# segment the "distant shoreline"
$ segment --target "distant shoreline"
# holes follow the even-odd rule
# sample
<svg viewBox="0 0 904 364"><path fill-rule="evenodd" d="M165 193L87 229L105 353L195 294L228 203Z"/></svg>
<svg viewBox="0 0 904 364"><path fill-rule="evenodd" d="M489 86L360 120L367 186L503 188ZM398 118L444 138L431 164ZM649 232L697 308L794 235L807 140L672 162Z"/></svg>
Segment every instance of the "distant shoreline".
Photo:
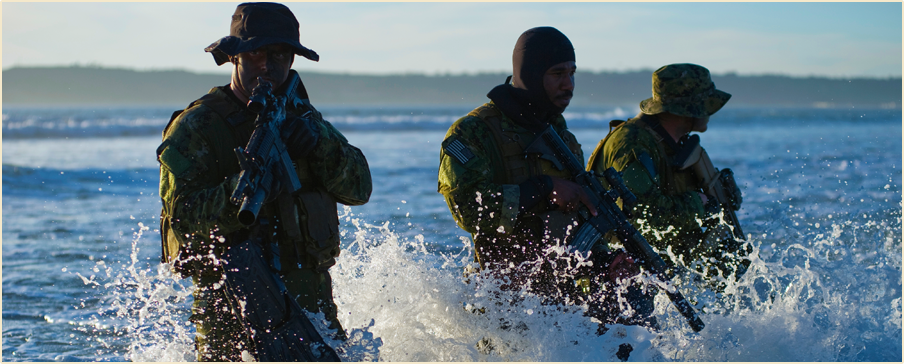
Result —
<svg viewBox="0 0 904 364"><path fill-rule="evenodd" d="M14 67L3 71L3 106L16 108L33 107L67 108L100 107L184 107L213 87L228 84L229 74L197 73L176 70L146 71L112 68L71 66L67 67ZM456 75L369 75L299 72L314 104L323 106L386 107L447 107L476 106L487 101L486 94L491 88L503 82L507 73L487 73ZM747 76L732 74L713 74L713 80L718 88L732 94L731 105L743 107L761 107L838 108L855 107L878 108L902 108L902 78L860 78L798 77L773 75ZM577 72L575 96L572 102L573 107L617 106L631 106L650 96L650 70L625 72Z"/></svg>

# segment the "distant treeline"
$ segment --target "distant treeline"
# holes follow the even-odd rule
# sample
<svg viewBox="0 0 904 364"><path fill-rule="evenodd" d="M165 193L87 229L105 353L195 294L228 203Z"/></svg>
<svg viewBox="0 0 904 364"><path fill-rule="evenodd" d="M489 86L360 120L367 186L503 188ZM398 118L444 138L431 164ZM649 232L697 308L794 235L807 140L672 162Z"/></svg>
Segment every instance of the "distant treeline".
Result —
<svg viewBox="0 0 904 364"><path fill-rule="evenodd" d="M14 67L2 72L3 92L2 103L9 106L133 105L137 106L160 105L183 106L207 92L211 87L229 84L230 74L202 74L183 71L139 71L124 69L72 66L68 67ZM487 73L472 75L440 75L434 76L410 74L386 76L299 72L313 102L318 105L394 105L398 106L445 105L475 105L486 101L486 93L493 87L504 82L507 73ZM771 75L761 76L741 76L733 74L715 74L713 78L717 88L733 94L731 104L739 106L838 107L871 107L900 108L902 100L902 79L795 77ZM651 95L650 70L626 72L577 72L574 106L621 106L634 105Z"/></svg>

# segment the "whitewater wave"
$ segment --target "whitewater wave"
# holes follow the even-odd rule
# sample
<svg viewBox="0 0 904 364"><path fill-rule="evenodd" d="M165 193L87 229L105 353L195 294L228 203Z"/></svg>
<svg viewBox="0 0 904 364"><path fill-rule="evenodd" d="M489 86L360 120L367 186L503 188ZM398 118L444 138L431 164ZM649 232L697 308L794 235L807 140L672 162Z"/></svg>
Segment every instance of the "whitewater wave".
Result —
<svg viewBox="0 0 904 364"><path fill-rule="evenodd" d="M901 215L892 211L886 220L853 220L832 222L784 246L750 236L754 249L749 270L740 280L724 280L724 292L715 292L691 279L674 282L699 308L707 327L699 333L693 333L662 292L656 298L656 312L662 329L656 331L636 326L610 325L607 333L597 335L597 324L584 315L584 307L544 305L540 298L521 292L500 292L500 282L487 275L463 273L474 266L469 239L463 237L458 248L444 253L431 252L423 234L406 239L388 223L371 224L354 215L347 207L342 214L344 250L332 272L340 320L349 332L350 340L344 343L334 342L344 361L615 361L621 345L632 345L631 361L899 361L901 357ZM91 321L80 325L102 344L120 341L122 358L141 361L194 361L193 328L187 322L192 285L172 276L165 265L147 264L136 259L143 227L135 234L130 261L98 265L98 276L82 277L85 284L98 290L98 296L109 301ZM324 318L313 315L311 319L325 330Z"/></svg>

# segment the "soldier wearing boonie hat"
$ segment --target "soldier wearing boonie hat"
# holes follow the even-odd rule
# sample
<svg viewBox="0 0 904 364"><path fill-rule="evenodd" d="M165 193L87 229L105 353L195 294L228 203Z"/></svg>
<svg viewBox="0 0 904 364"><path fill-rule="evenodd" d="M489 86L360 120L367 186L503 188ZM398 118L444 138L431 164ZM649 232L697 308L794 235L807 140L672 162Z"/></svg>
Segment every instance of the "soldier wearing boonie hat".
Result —
<svg viewBox="0 0 904 364"><path fill-rule="evenodd" d="M196 343L199 361L240 361L259 354L241 321L249 313L239 311L253 306L237 307L231 304L223 282L221 259L231 246L250 240L277 251L266 274L277 271L288 293L302 308L312 312L322 312L336 333L322 333L341 340L347 337L338 320L329 271L339 253L337 202L347 205L359 205L367 202L372 191L371 175L363 153L355 147L313 107L297 73L291 69L296 54L316 62L319 54L299 43L299 23L289 8L278 3L245 3L238 5L231 19L230 34L205 48L219 66L230 62L233 67L231 83L214 88L186 108L175 113L163 133L163 142L156 152L161 168L160 195L162 199L161 234L163 241L163 260L184 277L191 276L196 287L190 320L197 325ZM237 218L238 207L229 201L241 171L234 148L246 146L255 128L256 115L245 106L260 78L272 84L273 91L285 104L286 117L280 134L303 187L294 195L283 193L264 203L254 224L245 227ZM251 284L261 281L249 276Z"/></svg>
<svg viewBox="0 0 904 364"><path fill-rule="evenodd" d="M645 220L644 225L653 229L640 229L649 242L660 251L672 250L673 256L684 261L672 263L686 265L700 258L712 256L713 252L703 247L704 231L699 222L719 210L712 196L707 196L689 167L676 165L676 159L692 132L706 132L709 118L726 104L731 95L716 88L707 69L696 64L671 64L657 69L652 76L652 97L640 102L640 114L626 121L614 120L610 123L610 132L598 145L589 160L588 169L601 173L611 166L621 172L628 187L639 199L633 215L635 225L641 227L640 220Z"/></svg>

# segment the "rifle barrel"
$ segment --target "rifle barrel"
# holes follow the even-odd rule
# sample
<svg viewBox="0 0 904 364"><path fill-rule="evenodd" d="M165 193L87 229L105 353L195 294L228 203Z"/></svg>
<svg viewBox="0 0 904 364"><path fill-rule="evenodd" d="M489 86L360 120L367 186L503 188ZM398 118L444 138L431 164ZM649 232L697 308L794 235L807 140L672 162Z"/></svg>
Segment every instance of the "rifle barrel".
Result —
<svg viewBox="0 0 904 364"><path fill-rule="evenodd" d="M266 195L266 191L262 188L258 188L252 196L247 196L244 198L237 216L240 223L247 226L252 225L256 220Z"/></svg>

